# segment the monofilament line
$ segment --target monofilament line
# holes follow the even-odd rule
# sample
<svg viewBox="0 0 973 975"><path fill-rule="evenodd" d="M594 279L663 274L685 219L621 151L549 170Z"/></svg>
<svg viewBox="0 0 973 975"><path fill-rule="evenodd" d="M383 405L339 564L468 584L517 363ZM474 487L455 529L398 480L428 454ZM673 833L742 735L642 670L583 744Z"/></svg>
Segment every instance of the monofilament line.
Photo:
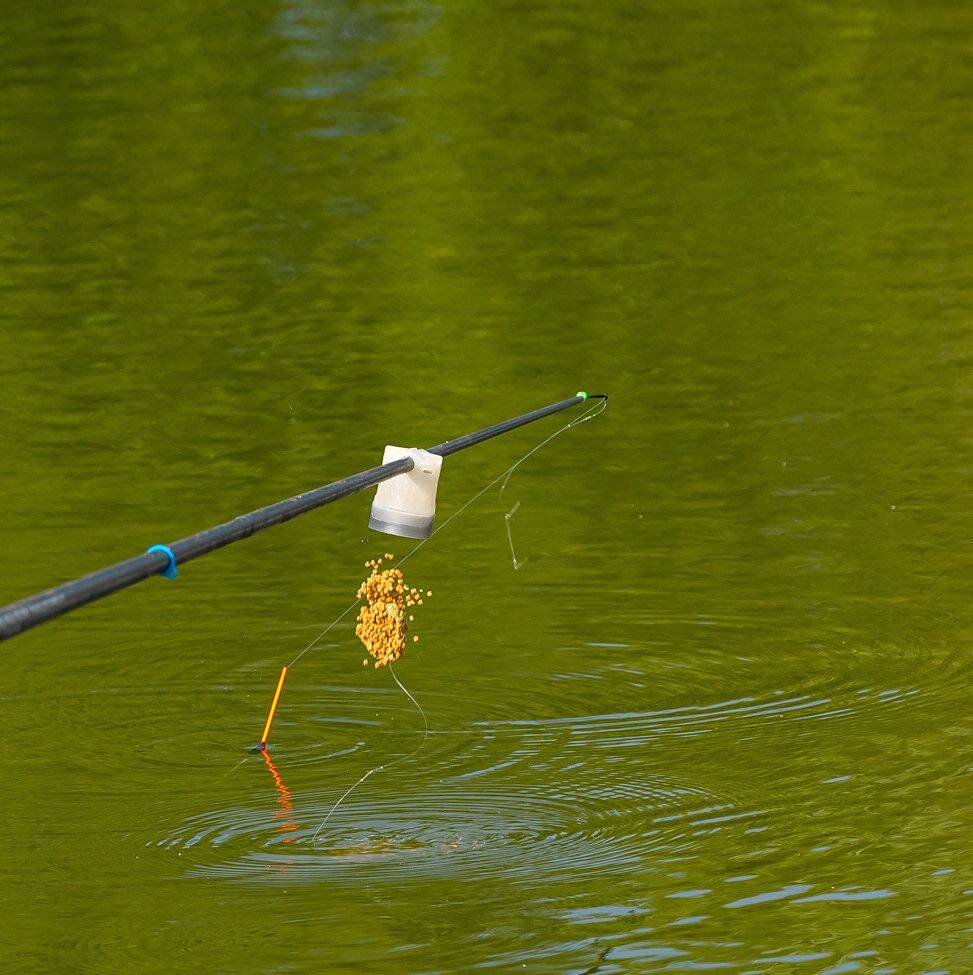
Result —
<svg viewBox="0 0 973 975"><path fill-rule="evenodd" d="M514 471L531 456L563 432L596 416L607 406L607 399L602 399L599 403L571 422L563 426L539 443L479 491L433 531L430 537L420 542L405 556L396 563L396 568L415 555L417 551L497 483L502 481L500 493L504 490ZM369 769L338 798L312 835L310 843L314 843L337 809L356 789L375 773L384 771L409 759L418 753L424 745L429 733L428 721L425 712L411 693L399 679L391 662L389 668L396 684L418 710L424 722L423 737L413 751L389 764L382 764ZM315 645L318 641L358 604L357 600L338 617L295 658L295 662Z"/></svg>
<svg viewBox="0 0 973 975"><path fill-rule="evenodd" d="M520 501L517 501L511 510L506 513L504 517L507 537L514 569L518 571L523 563L517 559L512 536L510 524L510 520L520 507Z"/></svg>
<svg viewBox="0 0 973 975"><path fill-rule="evenodd" d="M331 630L354 609L360 604L357 598L343 611L323 630L294 658L288 666L289 670L293 668L294 664L298 661L310 650Z"/></svg>
<svg viewBox="0 0 973 975"><path fill-rule="evenodd" d="M525 562L517 559L512 535L511 520L520 507L520 501L517 501L511 510L505 514L505 526L513 567L517 571ZM577 425L591 419L607 407L607 399L602 399L597 406L593 408L555 433L554 437L571 426ZM544 441L527 454L511 468L507 472L499 492L501 496L506 488L514 470L533 453L549 441Z"/></svg>
<svg viewBox="0 0 973 975"><path fill-rule="evenodd" d="M500 491L501 495L515 470L534 454L568 429L592 419L607 407L607 399L600 399L597 404L578 417L560 428L539 443L474 495L457 510L434 529L429 538L422 540L406 555L397 562L394 567L399 567L414 556L419 550L488 491L499 482L503 481ZM357 598L323 630L287 665L289 670L360 603Z"/></svg>
<svg viewBox="0 0 973 975"><path fill-rule="evenodd" d="M409 690L401 683L394 670L394 664L390 663L388 666L394 681L399 688L409 699L422 717L424 728L422 738L414 750L390 763L377 766L370 769L366 772L341 795L331 808L325 818L318 826L311 838L311 843L316 842L317 837L338 808L351 793L368 778L377 772L384 771L410 759L420 751L424 745L429 733L428 721L424 710Z"/></svg>
<svg viewBox="0 0 973 975"><path fill-rule="evenodd" d="M512 465L492 480L439 525L428 538L421 541L405 556L396 563L396 568L409 560L426 544L462 513L499 482L503 482L500 489L501 495L515 470L534 454L568 429L587 421L602 412L607 407L607 399L601 400L578 418L564 425L527 452Z"/></svg>

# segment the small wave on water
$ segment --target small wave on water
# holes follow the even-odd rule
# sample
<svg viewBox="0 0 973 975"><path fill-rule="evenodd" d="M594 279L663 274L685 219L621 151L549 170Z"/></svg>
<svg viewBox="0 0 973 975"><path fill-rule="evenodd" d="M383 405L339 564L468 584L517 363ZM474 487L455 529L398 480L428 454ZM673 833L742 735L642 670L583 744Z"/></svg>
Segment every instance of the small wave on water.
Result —
<svg viewBox="0 0 973 975"><path fill-rule="evenodd" d="M347 800L326 831L313 843L312 836L331 805L329 800L317 794L298 797L269 816L266 808L240 807L197 815L156 845L193 853L193 872L244 880L285 878L289 881L323 879L356 882L360 865L368 863L371 877L377 880L422 875L504 876L534 879L583 870L607 868L617 871L636 866L648 856L674 850L684 837L685 823L663 810L693 805L713 809L712 798L696 790L660 781L654 784L571 794L561 791L545 794L537 790L473 789L460 783L421 791L384 791L384 795Z"/></svg>
<svg viewBox="0 0 973 975"><path fill-rule="evenodd" d="M250 757L232 775L248 782L241 802L194 815L151 845L178 852L192 873L248 881L324 879L355 882L364 863L373 879L423 875L478 877L506 876L533 880L585 870L634 868L651 856L664 857L684 848L692 820L724 815L746 817L742 796L723 796L666 769L634 768L628 763L586 762L548 722L486 721L430 732L421 751L403 765L372 777L345 800L315 841L315 833L342 792L372 765L410 755L420 731L399 696L377 692L334 703L333 712L359 716L331 727L330 748L321 744ZM568 736L593 729L596 738L603 734L598 715L573 720ZM326 773L330 787L319 787ZM241 797L239 779L232 792Z"/></svg>
<svg viewBox="0 0 973 975"><path fill-rule="evenodd" d="M372 876L394 877L403 872L450 875L539 877L587 869L634 867L651 859L686 855L705 833L748 826L767 811L741 782L722 783L719 790L694 780L692 771L676 771L658 759L647 766L645 748L665 736L692 739L724 721L739 725L738 738L748 725L774 718L791 720L834 711L833 702L818 695L778 695L764 700L733 700L661 711L582 715L573 718L489 720L444 732L433 730L422 752L400 770L372 778L347 800L315 842L311 839L339 795L374 755L406 753L412 740L407 729L384 732L378 726L343 747L308 746L284 753L282 759L254 756L238 774L253 773L262 762L270 773L252 800L194 815L154 845L181 852L193 872L242 880L342 878L354 880L357 866L368 863ZM288 789L283 780L318 781L330 762L343 787ZM404 718L390 698L382 698L376 724Z"/></svg>

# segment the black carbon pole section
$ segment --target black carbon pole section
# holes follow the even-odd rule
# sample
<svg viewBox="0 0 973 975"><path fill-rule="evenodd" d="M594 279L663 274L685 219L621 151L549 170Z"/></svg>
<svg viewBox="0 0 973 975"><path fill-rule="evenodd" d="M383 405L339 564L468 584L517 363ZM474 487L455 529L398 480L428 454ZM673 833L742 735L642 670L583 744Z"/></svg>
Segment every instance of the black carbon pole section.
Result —
<svg viewBox="0 0 973 975"><path fill-rule="evenodd" d="M174 542L169 547L179 565L329 503L414 469L413 459L406 457L357 474L240 516L230 521ZM85 576L0 608L0 641L8 639L37 625L159 573L168 566L168 555L159 551L137 556ZM584 401L589 397L582 393L568 399L431 448L430 452L445 456Z"/></svg>
<svg viewBox="0 0 973 975"><path fill-rule="evenodd" d="M413 459L406 457L262 508L215 527L174 542L169 546L178 565L240 540L262 530L411 470L414 466ZM167 567L169 559L164 552L156 552L137 556L7 606L0 610L0 642L48 620L157 574Z"/></svg>
<svg viewBox="0 0 973 975"><path fill-rule="evenodd" d="M579 393L570 398L494 425L477 432L465 435L429 448L428 452L445 457L451 454L499 435L526 424L586 401L590 396L586 393ZM601 398L602 394L595 394L597 398Z"/></svg>

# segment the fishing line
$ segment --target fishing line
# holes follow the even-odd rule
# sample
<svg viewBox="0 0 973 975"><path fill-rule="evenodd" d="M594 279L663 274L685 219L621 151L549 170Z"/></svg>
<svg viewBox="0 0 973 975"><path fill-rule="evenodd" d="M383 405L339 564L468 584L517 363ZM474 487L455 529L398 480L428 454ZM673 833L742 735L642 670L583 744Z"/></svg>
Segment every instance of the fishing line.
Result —
<svg viewBox="0 0 973 975"><path fill-rule="evenodd" d="M607 396L579 417L560 428L539 443L479 491L436 528L427 539L422 540L406 555L393 566L398 567L413 557L421 548L501 480L500 494L502 494L515 470L534 454L562 433L593 418L607 407ZM428 737L429 727L426 715L420 704L398 677L394 670L394 665L390 662L389 667L395 683L417 709L424 722L424 730L422 738L414 750L390 763L379 765L369 769L338 798L312 835L310 842L313 844L340 805L362 784L375 773L387 770L415 756L423 747ZM359 603L358 599L341 614L296 657L294 663L298 660ZM507 529L509 538L509 513L507 519ZM514 544L510 537L511 552ZM513 564L518 567L515 555ZM520 507L518 502L513 511Z"/></svg>
<svg viewBox="0 0 973 975"><path fill-rule="evenodd" d="M593 394L589 397L599 401L581 415L558 429L541 441L464 503L461 507L436 527L428 538L421 541L408 553L396 563L394 567L400 566L413 557L421 548L494 486L502 481L500 492L502 494L514 472L530 457L565 431L586 422L599 414L607 407L608 397L603 394ZM329 632L360 604L357 597L301 650L287 666L288 671L323 639ZM508 520L507 529L509 542L513 553L513 543ZM352 786L352 790L374 771L370 770L359 782ZM404 692L408 692L393 672L393 676ZM425 715L413 697L413 702L419 709L425 722ZM515 569L519 565L513 554Z"/></svg>
<svg viewBox="0 0 973 975"><path fill-rule="evenodd" d="M405 556L395 566L401 565L413 557L417 551L430 541L451 522L461 514L502 479L503 483L500 489L501 495L515 470L534 454L562 433L571 428L593 418L607 407L607 398L604 398L596 405L577 418L557 430L539 443L525 454L512 465L491 481L434 530L428 538L421 541Z"/></svg>
<svg viewBox="0 0 973 975"><path fill-rule="evenodd" d="M288 665L289 670L332 629L355 608L360 604L357 598L343 611L301 651Z"/></svg>
<svg viewBox="0 0 973 975"><path fill-rule="evenodd" d="M594 418L607 407L608 398L602 398L595 406L591 407L583 414L560 428L540 442L468 500L455 512L438 525L428 538L422 540L409 552L392 566L397 568L409 560L423 547L495 485L502 480L501 495L515 470L534 454L562 433L573 427ZM288 671L329 632L354 609L360 604L357 598L344 610L295 657L288 666Z"/></svg>
<svg viewBox="0 0 973 975"><path fill-rule="evenodd" d="M513 516L520 509L520 501L518 500L512 509L505 514L505 527L514 569L518 570L525 563L517 559L512 534L510 522ZM553 435L550 439L567 429L592 419L606 408L608 402L607 397L600 397L599 404L580 416ZM545 440L522 458L508 471L499 491L501 497L515 469L524 461L549 441Z"/></svg>
<svg viewBox="0 0 973 975"><path fill-rule="evenodd" d="M511 556L514 570L518 570L524 563L518 560L516 556L510 525L510 520L520 507L520 501L518 500L512 509L504 515L506 532L508 542L510 549Z"/></svg>
<svg viewBox="0 0 973 975"><path fill-rule="evenodd" d="M0 640L8 639L47 621L157 575L173 580L178 577L181 565L372 486L379 487L368 524L378 530L419 538L429 535L434 514L435 490L443 458L590 400L607 400L607 394L590 394L582 389L568 398L431 447L426 452L387 445L383 464L248 512L223 523L165 545L153 544L143 553L27 597L0 608ZM387 510L377 503L379 499L399 501L396 492L404 483L400 482L393 489L384 483L409 472L417 478L410 488L420 487L432 496L424 498L423 509L431 504L432 510L425 513L402 511L393 503Z"/></svg>
<svg viewBox="0 0 973 975"><path fill-rule="evenodd" d="M425 712L417 700L399 679L394 670L394 664L389 662L388 666L394 681L399 688L409 699L421 715L424 725L423 735L417 746L409 753L387 764L383 764L370 769L366 772L341 795L331 808L325 818L319 825L312 836L310 842L316 842L317 837L337 809L354 790L373 774L390 769L414 757L424 746L429 734L429 726Z"/></svg>

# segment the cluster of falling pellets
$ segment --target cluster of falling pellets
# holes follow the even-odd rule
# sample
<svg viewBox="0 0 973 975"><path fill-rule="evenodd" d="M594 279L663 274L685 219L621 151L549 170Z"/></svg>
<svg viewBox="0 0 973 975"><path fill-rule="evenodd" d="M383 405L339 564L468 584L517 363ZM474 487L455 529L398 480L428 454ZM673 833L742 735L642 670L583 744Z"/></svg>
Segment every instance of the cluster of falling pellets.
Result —
<svg viewBox="0 0 973 975"><path fill-rule="evenodd" d="M383 561L395 558L391 553L385 553L384 558L366 561L364 566L372 571L360 587L356 596L366 602L359 611L355 632L374 662L375 668L392 663L401 657L406 647L409 624L414 621L414 615L407 612L411 607L423 604L423 592L406 585L402 571L397 568L381 569ZM362 660L363 666L369 666L369 657ZM413 634L412 641L417 644L419 637ZM432 596L431 591L426 591L425 596Z"/></svg>

